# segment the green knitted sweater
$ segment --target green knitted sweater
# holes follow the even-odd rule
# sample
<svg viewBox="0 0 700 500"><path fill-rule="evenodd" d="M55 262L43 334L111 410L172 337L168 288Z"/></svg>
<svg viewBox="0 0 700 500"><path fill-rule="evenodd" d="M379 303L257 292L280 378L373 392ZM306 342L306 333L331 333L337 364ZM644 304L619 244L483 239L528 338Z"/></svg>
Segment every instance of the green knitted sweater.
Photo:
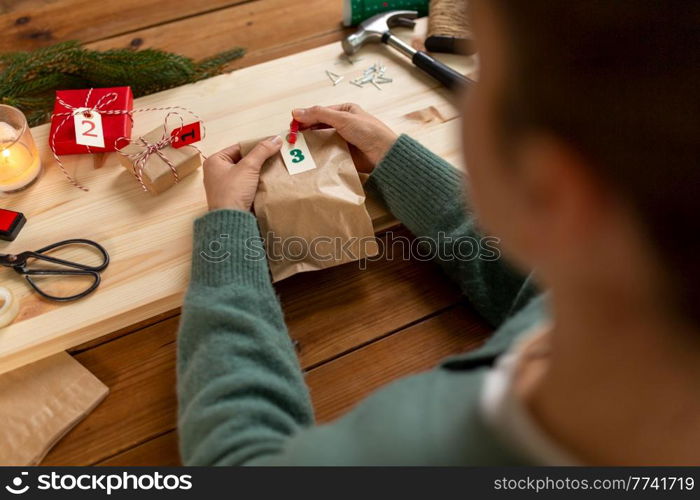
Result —
<svg viewBox="0 0 700 500"><path fill-rule="evenodd" d="M195 221L192 277L183 307L178 344L178 383L180 448L185 465L360 465L383 464L410 465L473 465L526 463L508 444L501 441L479 414L478 402L484 373L518 335L544 318L543 301L526 278L512 271L500 258L455 259L454 245L463 239L481 237L464 201L462 174L406 135L402 135L371 175L368 187L381 195L394 215L416 235L433 238L443 246L435 258L461 287L467 300L496 328L496 333L478 350L446 360L439 368L395 382L373 394L347 415L330 424L315 426L312 405L264 259L250 259L250 252L260 252L262 244L254 215L234 210L213 211Z"/></svg>

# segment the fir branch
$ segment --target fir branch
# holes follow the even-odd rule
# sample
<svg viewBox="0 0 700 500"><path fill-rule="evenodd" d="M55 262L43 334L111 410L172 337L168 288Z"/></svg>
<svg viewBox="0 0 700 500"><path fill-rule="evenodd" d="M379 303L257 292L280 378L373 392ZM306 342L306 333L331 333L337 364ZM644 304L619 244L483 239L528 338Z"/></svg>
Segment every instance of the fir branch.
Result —
<svg viewBox="0 0 700 500"><path fill-rule="evenodd" d="M235 48L198 62L183 56L154 49L136 51L128 49L114 49L100 52L83 48L78 41L70 41L60 43L31 52L17 52L0 54L0 103L9 104L23 110L31 126L47 121L53 106L55 90L97 87L130 86L137 97L204 79L223 72L227 64L233 60L242 57L245 52L243 48Z"/></svg>
<svg viewBox="0 0 700 500"><path fill-rule="evenodd" d="M196 71L199 79L208 78L222 72L224 67L232 60L242 57L245 53L245 49L241 48L236 48L231 50L224 52L203 60L198 63L196 67Z"/></svg>

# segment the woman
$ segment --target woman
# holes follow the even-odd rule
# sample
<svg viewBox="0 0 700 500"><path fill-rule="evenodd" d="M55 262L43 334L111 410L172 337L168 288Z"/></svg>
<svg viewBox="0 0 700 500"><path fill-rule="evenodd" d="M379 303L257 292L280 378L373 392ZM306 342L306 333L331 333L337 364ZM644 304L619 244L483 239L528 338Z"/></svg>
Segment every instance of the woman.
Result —
<svg viewBox="0 0 700 500"><path fill-rule="evenodd" d="M264 262L243 260L244 241L259 234L251 209L261 164L280 148L281 138L263 141L243 159L236 145L216 155L205 165L205 186L211 212L196 221L192 281L184 306L179 345L180 436L183 460L189 464L676 464L700 464L700 294L699 240L697 235L699 127L698 3L676 1L564 2L504 0L473 0L473 19L481 63L479 81L465 100L464 148L468 166L467 196L463 196L463 176L407 136L399 136L353 104L293 111L303 126L330 125L365 155L362 168L371 173L369 187L381 194L394 214L418 236L475 236L475 217L465 209L465 197L479 218L479 229L498 237L505 256L524 273L535 268L535 283L547 294L539 297L529 280L511 270L504 261L441 262L497 332L480 350L449 361L436 370L393 383L331 425L314 426L309 398ZM224 232L231 236L220 243L231 257L215 265L201 258L199 252Z"/></svg>

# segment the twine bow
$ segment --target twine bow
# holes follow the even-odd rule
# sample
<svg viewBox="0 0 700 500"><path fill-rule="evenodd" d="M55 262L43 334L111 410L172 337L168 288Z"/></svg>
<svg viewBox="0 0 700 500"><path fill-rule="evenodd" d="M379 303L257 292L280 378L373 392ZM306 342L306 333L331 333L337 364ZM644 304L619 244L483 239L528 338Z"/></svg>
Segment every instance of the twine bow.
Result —
<svg viewBox="0 0 700 500"><path fill-rule="evenodd" d="M180 178L175 166L162 150L172 145L180 139L176 136L168 132L168 120L172 117L176 117L180 122L179 126L172 129L173 130L184 127L184 120L181 114L171 110L166 116L163 125L163 133L160 139L154 143L150 143L143 137L133 140L123 137L118 138L115 142L115 144L122 140L126 140L131 144L135 144L144 148L136 153L125 153L122 148L117 148L118 153L130 159L134 165L134 175L144 191L148 191L143 179L143 173L146 165L151 155L155 154L168 166L174 177L175 183L179 182ZM202 157L206 158L199 148L191 144L186 145L196 150ZM203 125L197 116L187 109L178 107L171 107L174 109L182 109L195 117ZM206 132L202 128L202 140Z"/></svg>
<svg viewBox="0 0 700 500"><path fill-rule="evenodd" d="M68 112L54 113L51 117L63 117L50 137L50 146L54 157L61 170L68 180L75 186L84 191L88 191L88 189L77 182L77 181L66 169L56 152L55 143L56 136L61 128L74 116L80 112L87 113L96 112L100 114L107 114L111 115L124 114L132 114L131 110L113 110L103 109L112 103L118 98L117 94L113 92L106 94L98 99L96 103L91 107L89 103L94 88L90 88L87 93L83 106L79 107L75 107L58 97L57 100L63 107L69 110ZM92 153L89 146L86 146L87 152Z"/></svg>
<svg viewBox="0 0 700 500"><path fill-rule="evenodd" d="M115 101L119 96L114 92L106 94L97 101L93 107L89 107L88 105L93 89L91 87L86 95L85 104L79 108L67 103L59 97L57 97L57 101L65 108L71 110L70 114L66 112L53 115L56 116L63 116L65 115L72 116L78 113L81 109L85 112L84 108L87 108L87 111L94 111L103 114L124 114L130 112L127 110L104 110L103 108Z"/></svg>
<svg viewBox="0 0 700 500"><path fill-rule="evenodd" d="M167 111L177 109L187 112L201 122L203 140L205 133L204 124L196 114L185 108L178 106L144 108L133 110L128 110L122 109L118 110L104 109L115 101L118 97L117 93L112 92L100 97L93 106L88 106L94 89L90 88L87 93L83 106L77 107L73 106L57 96L58 103L70 111L52 114L52 119L55 117L63 117L54 131L51 135L49 142L52 153L59 167L66 178L76 187L84 191L89 191L86 187L80 184L67 170L56 152L55 143L56 135L69 119L80 112L96 112L102 115L114 115L125 114L130 116L134 113L148 111ZM177 180L177 175L173 167L160 151L162 149L170 143L152 151L149 155L155 152L165 161L174 172ZM129 140L130 139L121 137L115 141L115 145L121 139ZM89 146L86 146L87 152L92 153ZM145 190L145 187L140 177L139 181ZM166 117L166 127L169 114ZM198 150L195 146L188 145Z"/></svg>

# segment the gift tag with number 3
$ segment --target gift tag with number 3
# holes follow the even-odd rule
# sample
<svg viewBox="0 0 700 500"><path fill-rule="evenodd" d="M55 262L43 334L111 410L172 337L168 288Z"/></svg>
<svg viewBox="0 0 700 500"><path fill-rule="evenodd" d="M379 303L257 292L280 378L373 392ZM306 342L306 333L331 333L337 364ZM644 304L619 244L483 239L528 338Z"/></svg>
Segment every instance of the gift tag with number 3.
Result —
<svg viewBox="0 0 700 500"><path fill-rule="evenodd" d="M303 133L298 133L295 144L291 144L285 139L286 135L286 131L281 134L284 141L281 150L282 157L286 167L290 175L294 175L303 172L317 168L306 142Z"/></svg>
<svg viewBox="0 0 700 500"><path fill-rule="evenodd" d="M103 130L102 126L101 115L97 112L88 108L78 108L73 116L74 122L74 126L76 137L76 144L101 148L105 148Z"/></svg>

